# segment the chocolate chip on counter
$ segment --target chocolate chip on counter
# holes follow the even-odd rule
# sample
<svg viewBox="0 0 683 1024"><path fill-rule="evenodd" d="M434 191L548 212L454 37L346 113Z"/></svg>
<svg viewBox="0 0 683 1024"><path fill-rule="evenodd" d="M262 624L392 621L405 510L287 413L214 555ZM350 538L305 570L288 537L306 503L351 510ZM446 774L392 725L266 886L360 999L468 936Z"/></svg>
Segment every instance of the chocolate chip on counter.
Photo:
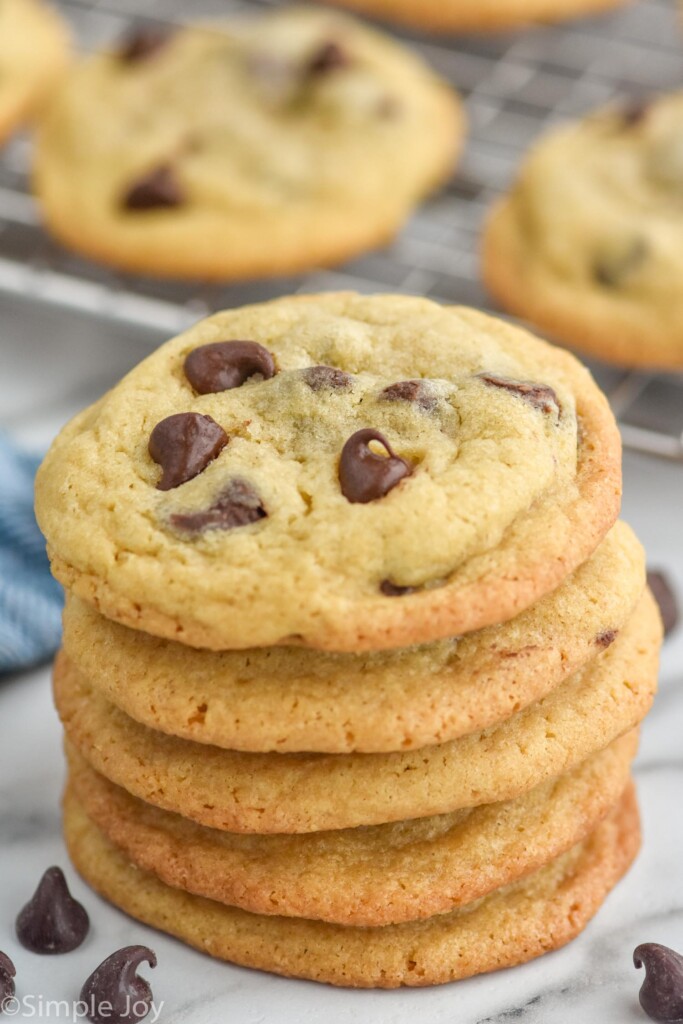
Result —
<svg viewBox="0 0 683 1024"><path fill-rule="evenodd" d="M153 969L158 962L155 953L150 949L141 945L132 945L118 950L103 961L84 983L79 999L88 1007L88 1020L95 1024L132 1024L145 1018L151 1009L153 996L149 982L135 974L141 963L147 962Z"/></svg>
<svg viewBox="0 0 683 1024"><path fill-rule="evenodd" d="M169 26L159 25L142 25L135 27L125 36L120 45L118 53L119 58L126 63L132 64L145 61L156 55L164 48L171 37L175 34L175 30Z"/></svg>
<svg viewBox="0 0 683 1024"><path fill-rule="evenodd" d="M89 931L89 917L83 906L71 896L63 873L59 867L51 867L44 874L33 897L20 912L16 921L16 934L23 947L37 954L62 954L72 951L81 945Z"/></svg>
<svg viewBox="0 0 683 1024"><path fill-rule="evenodd" d="M381 582L380 587L381 592L386 596L391 597L399 597L414 593L416 588L409 586L402 586L395 584L390 579L386 579Z"/></svg>
<svg viewBox="0 0 683 1024"><path fill-rule="evenodd" d="M257 492L248 481L235 477L221 493L217 499L208 509L184 514L175 514L170 517L171 525L182 532L198 533L213 529L227 530L247 525L266 517L267 513Z"/></svg>
<svg viewBox="0 0 683 1024"><path fill-rule="evenodd" d="M209 416L189 412L171 415L157 424L151 433L148 448L150 456L164 470L156 489L165 491L175 488L199 475L218 455L229 441L224 429Z"/></svg>
<svg viewBox="0 0 683 1024"><path fill-rule="evenodd" d="M647 577L647 583L655 598L659 607L663 622L665 635L666 637L677 627L679 620L679 606L675 592L666 574L657 570L648 570Z"/></svg>
<svg viewBox="0 0 683 1024"><path fill-rule="evenodd" d="M487 385L503 389L518 395L525 401L546 414L559 414L560 404L554 389L547 385L535 382L519 381L482 372L478 377Z"/></svg>
<svg viewBox="0 0 683 1024"><path fill-rule="evenodd" d="M666 946L655 943L645 943L637 947L633 956L635 968L645 967L646 976L639 995L641 1005L646 1014L654 1021L664 1024L680 1024L683 1020L683 956Z"/></svg>
<svg viewBox="0 0 683 1024"><path fill-rule="evenodd" d="M337 368L321 365L310 367L303 371L303 378L305 382L313 391L330 390L348 390L352 387L353 379L351 375Z"/></svg>
<svg viewBox="0 0 683 1024"><path fill-rule="evenodd" d="M597 635L595 639L595 643L602 648L607 648L612 645L616 639L619 631L614 629L610 630L607 630Z"/></svg>
<svg viewBox="0 0 683 1024"><path fill-rule="evenodd" d="M383 389L379 395L379 399L390 401L402 401L413 403L426 411L431 411L436 405L436 397L430 392L428 387L423 380L408 380L395 383Z"/></svg>
<svg viewBox="0 0 683 1024"><path fill-rule="evenodd" d="M15 997L15 984L14 979L16 975L16 969L11 959L4 952L0 951L0 1012L1 1014L7 1005Z"/></svg>
<svg viewBox="0 0 683 1024"><path fill-rule="evenodd" d="M163 208L171 208L181 205L185 199L184 192L177 178L173 167L168 164L161 164L151 170L131 185L124 197L122 204L125 209L132 211L140 211Z"/></svg>
<svg viewBox="0 0 683 1024"><path fill-rule="evenodd" d="M593 268L593 275L596 282L607 288L618 288L626 284L629 277L639 270L648 254L648 246L644 239L636 238L620 251L616 252L604 253L596 258Z"/></svg>
<svg viewBox="0 0 683 1024"><path fill-rule="evenodd" d="M272 378L276 372L275 362L270 352L261 345L252 341L233 340L213 343L198 347L186 357L184 365L185 376L194 389L201 394L221 392L239 387L249 378L257 374L266 379Z"/></svg>
<svg viewBox="0 0 683 1024"><path fill-rule="evenodd" d="M311 58L307 66L308 76L315 77L347 68L351 62L348 52L338 43L334 41L327 41L321 45Z"/></svg>
<svg viewBox="0 0 683 1024"><path fill-rule="evenodd" d="M349 438L342 449L338 473L343 495L352 503L367 503L384 496L396 486L402 479L411 474L412 469L408 462L396 455L387 439L379 431L369 428L358 430ZM385 456L374 453L369 446L374 441L383 446L388 454Z"/></svg>

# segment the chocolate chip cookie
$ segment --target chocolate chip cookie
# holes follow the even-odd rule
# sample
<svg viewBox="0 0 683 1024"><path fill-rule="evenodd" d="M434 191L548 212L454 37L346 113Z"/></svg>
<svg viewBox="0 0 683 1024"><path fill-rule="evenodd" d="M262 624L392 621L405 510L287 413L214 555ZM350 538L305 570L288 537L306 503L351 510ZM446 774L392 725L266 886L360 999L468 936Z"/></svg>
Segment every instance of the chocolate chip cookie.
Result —
<svg viewBox="0 0 683 1024"><path fill-rule="evenodd" d="M440 816L372 827L302 835L246 836L209 829L140 801L96 772L68 745L69 787L97 827L140 868L151 872L168 885L254 913L307 918L355 926L377 926L424 919L469 904L541 867L587 837L614 806L625 789L639 738L634 730L563 777L546 782L520 798Z"/></svg>
<svg viewBox="0 0 683 1024"><path fill-rule="evenodd" d="M591 555L618 515L621 488L620 439L613 415L591 377L572 357L483 314L407 297L340 294L277 301L215 315L153 353L97 404L74 419L54 443L37 477L37 511L57 576L72 592L122 624L198 647L222 649L284 644L354 652L410 646L458 635L512 618L553 589Z"/></svg>
<svg viewBox="0 0 683 1024"><path fill-rule="evenodd" d="M0 142L5 139L14 128L25 121L41 104L66 68L69 51L69 37L65 24L54 9L40 0L1 0L0 5Z"/></svg>
<svg viewBox="0 0 683 1024"><path fill-rule="evenodd" d="M572 18L577 18L619 6L629 0L330 0L335 4L381 18L402 23L412 27L440 32L500 30L535 22L549 22Z"/></svg>
<svg viewBox="0 0 683 1024"><path fill-rule="evenodd" d="M464 131L462 107L455 93L406 48L338 13L290 7L245 22L134 32L112 51L90 57L77 67L50 107L38 140L35 181L47 226L67 245L92 257L132 271L189 278L228 279L289 273L339 261L390 240L422 197L451 174Z"/></svg>
<svg viewBox="0 0 683 1024"><path fill-rule="evenodd" d="M476 731L451 742L418 750L383 754L259 754L230 751L169 736L138 724L105 700L62 654L56 660L54 677L55 701L70 742L94 769L138 798L206 826L226 831L263 834L309 832L351 828L430 816L517 797L548 779L562 775L637 726L650 709L656 689L662 627L655 601L647 591L625 630L590 663L544 698L496 726Z"/></svg>
<svg viewBox="0 0 683 1024"><path fill-rule="evenodd" d="M65 831L68 850L79 872L100 894L138 920L169 933L212 956L291 977L300 977L341 986L389 988L438 984L521 963L566 944L582 930L633 861L640 846L640 826L634 791L632 785L609 817L585 840L528 878L490 894L484 900L426 920L369 929L294 918L253 914L167 886L152 874L137 869L90 820L72 792L65 800Z"/></svg>
<svg viewBox="0 0 683 1024"><path fill-rule="evenodd" d="M402 650L353 655L284 647L218 652L200 651L113 623L83 601L68 596L64 617L64 649L70 660L101 694L131 717L153 730L229 749L259 752L391 752L441 743L500 722L546 694L614 641L640 599L645 581L644 554L630 528L618 522L591 558L556 590L514 620L467 635Z"/></svg>
<svg viewBox="0 0 683 1024"><path fill-rule="evenodd" d="M637 103L624 102L553 132L533 149L522 168L516 186L492 212L485 235L483 271L490 290L506 308L573 347L604 360L630 366L646 366L672 369L683 367L683 302L679 285L683 279L683 257L680 246L683 163L683 94L673 94Z"/></svg>

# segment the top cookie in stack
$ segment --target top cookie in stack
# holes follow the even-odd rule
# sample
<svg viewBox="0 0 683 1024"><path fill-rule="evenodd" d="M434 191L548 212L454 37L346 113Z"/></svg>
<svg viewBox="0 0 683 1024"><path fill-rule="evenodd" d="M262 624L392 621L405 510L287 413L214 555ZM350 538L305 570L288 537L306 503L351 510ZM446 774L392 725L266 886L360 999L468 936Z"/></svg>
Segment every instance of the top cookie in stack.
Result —
<svg viewBox="0 0 683 1024"><path fill-rule="evenodd" d="M639 825L629 776L639 725L654 698L661 627L645 582L643 550L621 522L619 433L603 396L573 357L480 314L407 297L342 294L283 300L216 315L158 350L60 434L38 475L38 512L56 573L68 588L63 652L55 665L55 698L65 728L70 775L65 806L66 843L79 870L100 892L134 916L226 960L337 984L390 986L434 984L530 959L575 937L629 865L638 849Z"/></svg>
<svg viewBox="0 0 683 1024"><path fill-rule="evenodd" d="M279 301L215 315L151 355L98 404L77 417L57 439L38 476L38 512L55 573L64 585L115 621L194 646L228 650L285 643L348 652L403 647L464 633L511 618L558 585L591 554L619 514L620 438L607 402L588 374L571 356L474 311L445 309L423 299L340 295Z"/></svg>

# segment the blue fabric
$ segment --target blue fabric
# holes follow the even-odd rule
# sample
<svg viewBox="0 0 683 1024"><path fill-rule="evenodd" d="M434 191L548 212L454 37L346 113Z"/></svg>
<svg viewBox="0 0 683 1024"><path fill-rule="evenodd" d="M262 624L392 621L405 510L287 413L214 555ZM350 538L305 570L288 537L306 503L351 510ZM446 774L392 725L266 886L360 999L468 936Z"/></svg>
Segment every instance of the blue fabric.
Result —
<svg viewBox="0 0 683 1024"><path fill-rule="evenodd" d="M0 673L26 668L49 658L59 646L61 631L62 590L50 575L44 540L37 526L33 510L33 482L39 459L22 452L4 435L0 434Z"/></svg>

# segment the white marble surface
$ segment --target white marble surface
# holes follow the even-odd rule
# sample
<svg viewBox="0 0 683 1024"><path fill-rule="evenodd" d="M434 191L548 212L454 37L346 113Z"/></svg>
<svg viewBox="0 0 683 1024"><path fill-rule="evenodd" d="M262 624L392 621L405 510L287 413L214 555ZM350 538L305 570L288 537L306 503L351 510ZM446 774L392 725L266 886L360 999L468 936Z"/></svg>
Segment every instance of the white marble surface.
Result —
<svg viewBox="0 0 683 1024"><path fill-rule="evenodd" d="M657 941L683 948L683 815L680 810L683 774L683 630L665 646L660 697L646 725L637 769L644 818L645 844L637 864L581 938L566 949L521 968L432 990L369 993L338 990L277 978L216 963L138 925L103 903L73 876L61 841L58 804L63 775L59 727L51 705L47 669L0 682L0 947L16 960L18 997L32 997L15 1019L70 1020L66 1006L47 1008L45 1000L75 1000L86 976L105 956L121 945L142 942L155 948L160 964L151 977L163 1024L344 1024L359 1021L369 1024L518 1024L634 1024L645 1019L636 1001L640 978L631 965L631 954L638 942ZM144 353L140 343L128 334L100 336L83 323L35 311L30 322L3 299L3 337L0 346L0 422L29 444L43 445L72 410L81 405ZM681 538L683 467L627 455L624 513L648 546L651 564L669 569L683 594L683 545ZM13 918L33 889L42 871L53 862L65 866L74 890L90 911L93 927L83 948L65 957L42 959L20 949L13 936ZM49 357L40 338L50 331ZM88 345L78 343L83 331L89 331Z"/></svg>

